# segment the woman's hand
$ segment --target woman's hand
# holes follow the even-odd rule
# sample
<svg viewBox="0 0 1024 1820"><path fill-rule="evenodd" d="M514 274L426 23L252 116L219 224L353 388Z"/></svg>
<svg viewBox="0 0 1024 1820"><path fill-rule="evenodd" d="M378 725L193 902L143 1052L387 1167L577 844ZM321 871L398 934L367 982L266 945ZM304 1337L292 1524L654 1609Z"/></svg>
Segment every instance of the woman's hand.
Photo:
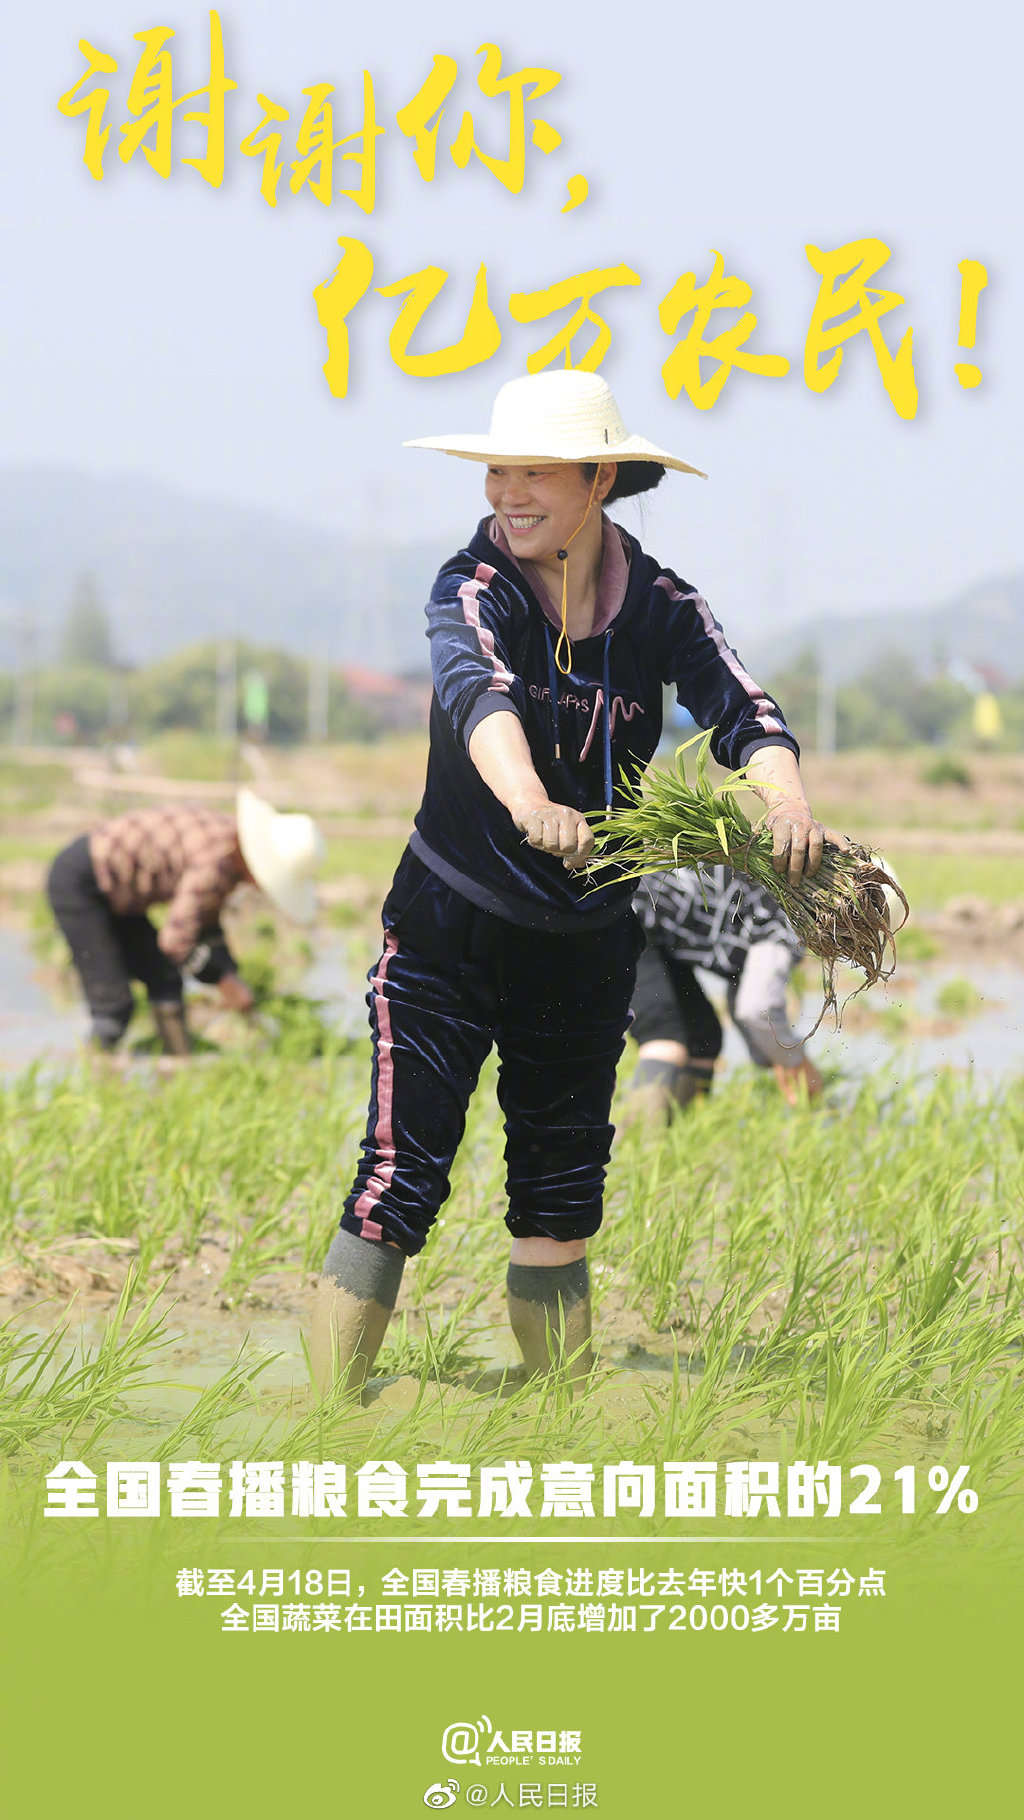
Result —
<svg viewBox="0 0 1024 1820"><path fill-rule="evenodd" d="M526 802L509 804L514 823L532 847L561 858L568 871L577 870L585 866L594 846L594 837L582 813L572 807L545 801L539 804Z"/></svg>
<svg viewBox="0 0 1024 1820"><path fill-rule="evenodd" d="M796 887L805 872L812 876L820 866L825 836L824 827L814 819L808 804L804 800L782 799L769 808L764 818L765 825L770 829L773 839L773 867L778 874L787 873L790 885Z"/></svg>
<svg viewBox="0 0 1024 1820"><path fill-rule="evenodd" d="M763 818L773 837L773 867L778 874L786 873L791 886L796 887L803 875L812 876L820 866L825 842L842 849L848 846L845 837L825 827L814 818L807 801L798 799L784 799L770 807Z"/></svg>
<svg viewBox="0 0 1024 1820"><path fill-rule="evenodd" d="M786 873L791 886L796 887L804 875L812 876L820 867L824 841L845 848L846 841L815 820L808 804L796 756L789 747L767 744L754 751L746 767L749 784L767 806L763 821L773 834L773 866L778 874Z"/></svg>
<svg viewBox="0 0 1024 1820"><path fill-rule="evenodd" d="M218 983L218 992L222 1003L225 1007L244 1014L252 1010L254 1003L254 996L249 986L235 973L226 973Z"/></svg>
<svg viewBox="0 0 1024 1820"><path fill-rule="evenodd" d="M494 711L474 728L469 741L469 757L485 783L508 811L515 825L533 848L559 857L570 872L584 867L594 847L594 837L582 813L573 807L551 802L533 764L525 733L516 713Z"/></svg>

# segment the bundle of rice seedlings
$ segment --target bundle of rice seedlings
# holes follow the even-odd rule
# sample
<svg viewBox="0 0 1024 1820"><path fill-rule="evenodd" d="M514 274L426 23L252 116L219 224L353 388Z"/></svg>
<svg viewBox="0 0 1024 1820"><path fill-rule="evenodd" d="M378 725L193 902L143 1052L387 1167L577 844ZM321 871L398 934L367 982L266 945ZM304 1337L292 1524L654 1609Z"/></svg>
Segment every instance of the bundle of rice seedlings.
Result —
<svg viewBox="0 0 1024 1820"><path fill-rule="evenodd" d="M903 913L895 928L903 927L910 907L900 886L870 850L852 841L845 850L827 841L819 870L794 886L773 868L773 838L763 819L752 824L736 799L741 790L751 788L746 769L736 770L715 786L707 776L711 730L695 736L676 750L674 769L652 771L643 781L621 778L628 802L602 815L588 816L597 849L588 869L596 885L606 883L608 874L627 880L678 867L699 868L723 863L753 879L777 900L804 946L822 960L825 1009L836 1010L835 971L841 961L864 973L862 990L892 975L896 957L890 913L898 905ZM685 755L695 747L695 783L687 779Z"/></svg>

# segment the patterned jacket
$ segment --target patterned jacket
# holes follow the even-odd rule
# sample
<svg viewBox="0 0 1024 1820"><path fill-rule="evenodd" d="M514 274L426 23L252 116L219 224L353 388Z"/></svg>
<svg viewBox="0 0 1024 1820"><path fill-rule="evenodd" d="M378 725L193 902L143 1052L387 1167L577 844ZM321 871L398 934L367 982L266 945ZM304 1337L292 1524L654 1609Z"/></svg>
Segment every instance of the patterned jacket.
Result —
<svg viewBox="0 0 1024 1820"><path fill-rule="evenodd" d="M646 931L648 944L669 954L672 958L728 979L741 973L750 948L762 941L780 942L790 950L795 964L805 952L779 904L766 890L722 864L697 870L686 868L652 874L638 883L632 906Z"/></svg>
<svg viewBox="0 0 1024 1820"><path fill-rule="evenodd" d="M227 950L219 920L225 901L243 878L243 864L237 849L237 826L233 817L201 808L163 807L135 810L102 823L90 834L90 855L99 888L119 916L144 913L152 904L167 903L170 908L158 935L159 946L176 963L183 966L200 942ZM221 966L220 973L234 968L227 954L228 966ZM198 977L208 977L207 968L200 967Z"/></svg>

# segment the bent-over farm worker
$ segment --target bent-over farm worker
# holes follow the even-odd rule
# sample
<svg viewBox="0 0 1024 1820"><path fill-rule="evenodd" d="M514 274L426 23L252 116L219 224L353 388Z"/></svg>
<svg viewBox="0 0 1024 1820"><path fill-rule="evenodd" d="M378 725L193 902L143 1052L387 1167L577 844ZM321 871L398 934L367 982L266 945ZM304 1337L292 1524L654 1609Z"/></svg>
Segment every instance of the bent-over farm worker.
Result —
<svg viewBox="0 0 1024 1820"><path fill-rule="evenodd" d="M755 1066L773 1069L778 1087L790 1104L797 1105L803 1090L812 1098L821 1091L822 1079L789 1021L785 995L790 977L805 951L780 905L762 887L723 864L695 870L687 867L646 876L635 891L634 906L648 941L638 965L630 1034L641 1050L631 1087L668 1116L709 1091L723 1039L721 1020L694 973L696 967L726 980L728 1009Z"/></svg>
<svg viewBox="0 0 1024 1820"><path fill-rule="evenodd" d="M253 993L240 977L219 922L224 905L239 884L255 884L290 920L310 924L315 914L314 872L323 855L322 839L308 814L281 814L247 788L241 788L234 816L193 807L158 807L135 810L103 822L65 847L52 861L46 890L55 918L67 940L91 1015L90 1043L100 1050L114 1050L133 1016L132 979L144 984L164 1054L183 1056L190 1048L183 1006L183 975L216 987L225 1006L244 1012L253 1008ZM159 931L146 913L156 903L169 906Z"/></svg>
<svg viewBox="0 0 1024 1820"><path fill-rule="evenodd" d="M664 685L671 682L699 725L715 729L713 752L728 767L746 764L768 807L778 865L796 879L819 866L824 833L805 800L795 741L776 702L748 675L700 594L607 517L603 507L656 485L666 470L700 471L625 428L612 392L598 375L567 369L514 379L496 397L489 433L428 438L413 444L483 464L487 516L437 576L426 608L434 687L425 793L383 909L384 946L369 978L373 1054L368 1121L359 1162L317 1291L312 1350L316 1376L325 1388L339 1372L351 1389L366 1379L394 1306L405 1260L420 1250L449 1191L449 1173L481 1066L496 1044L506 1137L509 1317L528 1370L544 1373L558 1352L581 1377L591 1366L587 1243L601 1224L603 1183L613 1131L608 1117L642 940L628 882L589 886L584 869L594 844L586 815L618 800L620 768L641 772L660 742Z"/></svg>

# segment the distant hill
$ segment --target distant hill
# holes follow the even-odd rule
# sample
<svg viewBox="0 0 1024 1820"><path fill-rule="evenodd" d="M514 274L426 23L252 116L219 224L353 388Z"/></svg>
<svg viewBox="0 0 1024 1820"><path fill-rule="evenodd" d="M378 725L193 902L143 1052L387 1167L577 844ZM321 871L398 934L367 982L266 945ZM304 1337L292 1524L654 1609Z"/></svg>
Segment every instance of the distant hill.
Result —
<svg viewBox="0 0 1024 1820"><path fill-rule="evenodd" d="M919 669L926 672L952 662L986 665L1012 682L1024 677L1024 574L1019 573L982 582L938 605L873 612L862 616L824 617L808 620L774 634L770 642L753 634L744 639L743 654L755 675L778 675L805 650L824 651L831 674L841 683L851 680L888 652L902 651L915 658Z"/></svg>
<svg viewBox="0 0 1024 1820"><path fill-rule="evenodd" d="M301 653L325 653L331 661L397 673L430 668L422 611L433 576L450 551L445 544L365 544L258 509L190 496L154 480L129 476L90 476L72 469L0 469L0 664L10 667L16 652L11 618L27 616L35 629L37 662L51 661L77 575L90 572L112 623L116 653L124 661L140 664L197 639L234 635Z"/></svg>
<svg viewBox="0 0 1024 1820"><path fill-rule="evenodd" d="M112 623L116 653L124 662L143 663L197 639L232 636L388 673L423 673L429 666L422 611L433 574L450 552L449 539L408 544L349 539L263 510L189 495L150 478L127 475L91 476L69 468L0 468L0 667L12 667L17 653L11 619L27 617L35 632L36 662L51 662L77 576L92 572ZM837 681L848 680L889 649L916 653L923 667L952 660L987 663L1014 680L1024 675L1024 574L984 582L943 603L813 620L774 633L770 642L731 618L729 624L753 673L776 676L803 650L825 646Z"/></svg>

